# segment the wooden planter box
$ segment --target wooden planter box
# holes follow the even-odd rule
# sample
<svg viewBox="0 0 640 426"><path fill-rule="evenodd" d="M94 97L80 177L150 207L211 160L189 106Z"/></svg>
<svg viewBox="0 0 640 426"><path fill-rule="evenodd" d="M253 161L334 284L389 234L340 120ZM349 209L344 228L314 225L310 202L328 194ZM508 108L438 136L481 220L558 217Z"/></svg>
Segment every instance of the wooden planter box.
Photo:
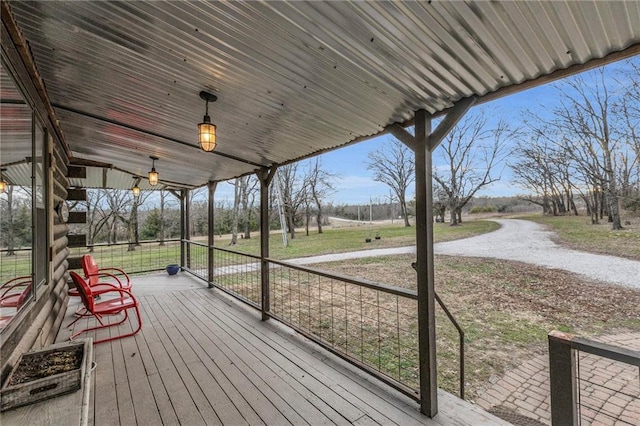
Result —
<svg viewBox="0 0 640 426"><path fill-rule="evenodd" d="M87 369L90 368L92 360L92 338L75 342L65 342L49 346L41 350L26 353L21 356L0 391L1 401L0 412L8 410L76 391L81 389ZM19 377L18 372L30 363L37 362L46 363L47 357L51 358L57 355L70 355L76 352L80 352L81 360L71 370L52 375L15 384L15 379Z"/></svg>

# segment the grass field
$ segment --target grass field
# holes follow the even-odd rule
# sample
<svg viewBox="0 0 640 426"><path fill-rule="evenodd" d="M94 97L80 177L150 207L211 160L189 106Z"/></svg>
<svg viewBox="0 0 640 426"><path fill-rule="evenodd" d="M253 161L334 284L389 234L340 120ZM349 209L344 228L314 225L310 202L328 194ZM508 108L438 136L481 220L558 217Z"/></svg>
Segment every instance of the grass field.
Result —
<svg viewBox="0 0 640 426"><path fill-rule="evenodd" d="M322 234L318 234L314 228L307 237L303 231L296 232L296 239L290 240L287 247L283 247L281 234L271 234L270 239L270 257L277 259L289 259L308 256L380 248L411 246L415 244L415 227L405 227L401 225L364 225L360 226L337 228L326 228ZM495 222L485 221L468 221L458 226L452 227L446 224L434 223L434 238L435 242L447 241L464 238L496 230L499 226ZM259 255L259 236L255 233L252 239L239 239L237 246L228 247L230 240L227 238L215 239L215 245L248 254ZM369 243L365 242L366 237L373 240ZM379 240L374 239L376 235L380 236Z"/></svg>
<svg viewBox="0 0 640 426"><path fill-rule="evenodd" d="M599 224L592 225L589 216L584 215L578 216L553 216L531 215L520 218L531 220L546 225L557 234L557 243L579 250L628 258L635 260L640 260L640 218L627 217L622 221L631 223L624 226L624 230L612 231L610 223L606 223L606 219Z"/></svg>

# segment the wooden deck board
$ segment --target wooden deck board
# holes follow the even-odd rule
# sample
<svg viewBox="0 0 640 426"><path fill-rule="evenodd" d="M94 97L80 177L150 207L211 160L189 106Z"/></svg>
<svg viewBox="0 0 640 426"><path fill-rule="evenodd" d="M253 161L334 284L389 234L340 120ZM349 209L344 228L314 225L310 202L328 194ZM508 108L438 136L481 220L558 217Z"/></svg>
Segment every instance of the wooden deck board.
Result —
<svg viewBox="0 0 640 426"><path fill-rule="evenodd" d="M212 359L233 385L248 400L264 422L267 424L286 424L290 423L285 414L289 414L296 420L300 419L287 410L283 413L272 403L267 394L273 396L264 382L262 388L255 386L236 362L234 355L224 351L224 347L207 333L208 329L203 329L199 323L191 319L191 312L183 312L182 321L187 322L187 326L183 329L185 333L190 333L193 338L199 344L203 346L207 355Z"/></svg>
<svg viewBox="0 0 640 426"><path fill-rule="evenodd" d="M313 405L336 424L348 423L357 419L363 415L361 411L338 396L333 390L291 361L245 329L244 325L240 322L235 322L226 315L218 315L211 313L213 322L219 325L224 325L229 332L234 334L237 341L242 343L245 349L253 353L260 352L264 365L268 367L271 372L264 372L268 374L274 374L284 381ZM188 307L195 306L192 298L184 300ZM287 366L286 370L281 366Z"/></svg>
<svg viewBox="0 0 640 426"><path fill-rule="evenodd" d="M96 370L94 374L90 420L94 424L142 424L281 425L290 424L427 425L507 424L478 412L476 408L445 393L441 394L441 414L431 420L419 413L417 404L342 360L335 357L276 321L261 322L258 312L214 290L208 289L182 273L179 279L158 275L134 281L134 292L140 300L144 327L136 336L95 345ZM132 329L130 323L86 335L98 338ZM74 326L76 331L95 323L93 319L82 319ZM72 331L61 328L57 341L68 339ZM69 307L63 326L69 323L76 304Z"/></svg>
<svg viewBox="0 0 640 426"><path fill-rule="evenodd" d="M154 337L152 339L156 340L153 352L156 365L160 365L159 372L166 391L178 418L181 423L197 425L200 424L205 424L204 420L191 396L188 388L174 363L175 359L179 358L179 354L176 353L170 339L161 326L160 320L156 318L156 326L147 331ZM143 317L155 318L155 314L154 310L150 308L148 302L141 301L142 307L144 312Z"/></svg>
<svg viewBox="0 0 640 426"><path fill-rule="evenodd" d="M206 327L210 334L216 338L221 344L225 345L225 351L229 351L235 356L237 364L256 387L262 388L263 392L293 424L305 424L304 418L313 418L317 424L330 424L334 423L305 398L299 398L300 393L281 378L288 374L279 368L276 370L267 366L272 361L256 348L249 345L243 347L236 330L225 329L220 321L214 317L209 321L203 321L200 327ZM196 313L198 308L192 304L188 305L189 312ZM181 302L173 295L174 307ZM182 298L182 303L189 303L186 299ZM200 310L199 315L207 314ZM268 382L262 379L264 377L269 378Z"/></svg>
<svg viewBox="0 0 640 426"><path fill-rule="evenodd" d="M344 415L352 421L361 417L364 412L368 412L370 416L380 424L398 424L402 425L419 424L420 415L414 407L408 407L397 399L398 405L392 405L386 400L371 393L368 389L371 383L367 381L352 384L348 389L342 386L344 382L353 380L353 369L349 368L345 371L339 370L339 364L328 363L324 361L334 357L315 345L304 345L296 344L296 339L302 339L298 335L288 335L285 339L279 338L274 339L269 335L258 333L251 340L266 339L266 346L278 348L288 363L302 367L310 375L314 377L320 377L334 392L341 391L336 395L351 406L357 407L359 415L355 416ZM245 330L256 330L251 322L260 320L235 315L236 308L232 306L227 306L226 315L237 324L245 323ZM402 409L408 409L410 414L402 411ZM277 324L269 324L270 327L275 325L277 329ZM386 413L393 413L388 417ZM323 366L317 369L316 366Z"/></svg>

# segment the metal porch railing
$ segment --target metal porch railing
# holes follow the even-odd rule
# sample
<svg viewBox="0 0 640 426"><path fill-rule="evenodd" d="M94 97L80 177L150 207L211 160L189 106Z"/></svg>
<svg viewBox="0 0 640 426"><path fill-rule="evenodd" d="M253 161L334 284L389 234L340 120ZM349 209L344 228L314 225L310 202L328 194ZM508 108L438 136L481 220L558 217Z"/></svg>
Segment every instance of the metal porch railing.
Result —
<svg viewBox="0 0 640 426"><path fill-rule="evenodd" d="M133 245L127 242L110 244L103 243L74 248L70 248L70 256L80 256L89 253L94 257L97 263L101 268L114 267L122 269L131 274L143 273L162 270L169 264L180 264L180 239L172 239L161 242L158 240L146 241L142 241L137 245Z"/></svg>
<svg viewBox="0 0 640 426"><path fill-rule="evenodd" d="M456 329L459 337L459 394L461 399L465 399L465 336L464 331L448 308L446 306L436 292L435 295L435 299L449 320ZM414 261L411 265L414 270L416 270L416 265Z"/></svg>
<svg viewBox="0 0 640 426"><path fill-rule="evenodd" d="M551 416L553 425L605 424L625 425L637 425L640 418L640 351L615 346L586 339L557 331L553 331L548 336L549 348L551 398Z"/></svg>
<svg viewBox="0 0 640 426"><path fill-rule="evenodd" d="M375 376L414 399L419 400L417 293L413 291L340 275L266 258L269 269L270 291L270 306L266 311L266 315L284 323L328 350ZM214 279L211 285L233 296L257 309L262 309L262 299L260 257L236 252L228 249L214 247ZM185 244L190 247L191 257L190 267L182 267L188 272L207 281L207 245L185 240Z"/></svg>

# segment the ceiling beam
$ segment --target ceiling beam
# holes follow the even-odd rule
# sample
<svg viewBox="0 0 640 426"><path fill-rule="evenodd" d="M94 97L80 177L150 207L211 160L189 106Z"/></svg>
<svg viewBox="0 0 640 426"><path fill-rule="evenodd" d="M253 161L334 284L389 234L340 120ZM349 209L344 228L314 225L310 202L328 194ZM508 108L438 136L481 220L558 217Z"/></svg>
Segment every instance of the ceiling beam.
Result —
<svg viewBox="0 0 640 426"><path fill-rule="evenodd" d="M477 97L473 96L472 97L464 98L456 103L453 108L449 109L447 114L444 119L440 122L438 126L429 137L429 147L432 152L442 141L442 140L451 130L474 104L477 100Z"/></svg>
<svg viewBox="0 0 640 426"><path fill-rule="evenodd" d="M98 161L81 158L76 157L72 157L70 160L69 165L76 166L95 167L106 168L110 169L113 168L113 164Z"/></svg>
<svg viewBox="0 0 640 426"><path fill-rule="evenodd" d="M395 123L387 127L388 132L390 133L413 151L416 152L417 143L414 136L410 134L407 130L398 123Z"/></svg>
<svg viewBox="0 0 640 426"><path fill-rule="evenodd" d="M93 114L60 104L55 103L51 105L55 108L93 119L99 121L121 127L166 140L194 149L201 150L198 146L169 136L143 129L139 127L126 124L122 122ZM212 154L218 155L232 160L258 167L265 167L265 165L247 160L215 150Z"/></svg>

